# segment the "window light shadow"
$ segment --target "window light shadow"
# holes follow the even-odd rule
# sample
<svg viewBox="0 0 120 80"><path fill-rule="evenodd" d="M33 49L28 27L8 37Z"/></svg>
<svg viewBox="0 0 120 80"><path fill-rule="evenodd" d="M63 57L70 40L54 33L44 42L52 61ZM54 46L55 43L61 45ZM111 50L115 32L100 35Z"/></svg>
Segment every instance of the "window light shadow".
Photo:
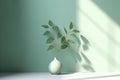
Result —
<svg viewBox="0 0 120 80"><path fill-rule="evenodd" d="M119 6L120 1L118 0L92 0L92 2L94 2L98 7L99 5L100 10L101 9L111 18L118 24L120 25L120 20L119 13L120 15ZM120 29L120 26L118 26L119 27Z"/></svg>
<svg viewBox="0 0 120 80"><path fill-rule="evenodd" d="M95 3L94 4L94 0L82 0L78 3L79 7L78 10L78 14L77 18L79 23L78 24L80 27L81 32L87 37L91 44L90 49L92 49L87 52L90 59L93 63L93 65L95 68L96 70L96 67L98 71L115 71L120 70L119 67L119 58L116 56L120 56L119 54L120 50L120 37L119 39L120 31L120 26L109 14L105 13L105 11L98 7L100 6ZM100 67L99 68L100 63L104 65L106 66ZM97 61L96 62L95 59L98 60L100 60L98 64ZM109 6L108 4L108 6L106 5L108 8ZM114 66L111 65L115 64L114 65ZM101 54L101 58L100 56ZM94 56L91 56L92 55ZM105 62L102 62L103 61Z"/></svg>
<svg viewBox="0 0 120 80"><path fill-rule="evenodd" d="M88 16L90 15L86 13L82 10L81 9L81 14L83 14L88 20L94 24L94 26L92 26L98 28L98 30L100 30L105 36L106 34L106 38L107 37L115 44L119 47L120 47L120 42L117 41L114 37L115 36L112 36L109 32L104 30L99 23L98 24L96 20L95 22L92 18L93 17Z"/></svg>

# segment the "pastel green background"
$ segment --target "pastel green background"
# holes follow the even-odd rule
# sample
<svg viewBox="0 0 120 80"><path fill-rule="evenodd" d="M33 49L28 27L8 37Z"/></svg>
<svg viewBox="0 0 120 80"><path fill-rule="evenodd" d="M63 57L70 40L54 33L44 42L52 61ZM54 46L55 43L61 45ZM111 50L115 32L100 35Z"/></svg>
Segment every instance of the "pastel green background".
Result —
<svg viewBox="0 0 120 80"><path fill-rule="evenodd" d="M45 43L46 38L42 35L44 31L41 27L42 24L46 24L48 21L50 19L56 23L58 25L63 27L68 25L70 21L74 21L72 22L79 27L81 31L87 38L90 42L91 46L88 51L85 52L86 54L93 64L92 67L93 67L95 71L101 72L108 71L120 71L119 67L120 67L119 59L120 53L119 55L120 49L120 41L119 37L120 33L119 34L120 26L120 20L119 13L120 15L119 5L120 1L118 0L65 0L0 0L0 72L6 72L10 71L14 72L19 71L48 71L48 65L51 61L53 59L53 55L54 51L46 52L47 46ZM81 67L81 63L74 63L73 59L69 53L69 49L66 54L59 55L61 59L63 57L62 63L65 64L64 71L84 71ZM98 32L100 31L95 28L100 26L105 30L102 31L105 33ZM91 7L98 7L94 9L96 10L91 9ZM91 15L93 19L89 18ZM98 45L100 46L95 46Z"/></svg>

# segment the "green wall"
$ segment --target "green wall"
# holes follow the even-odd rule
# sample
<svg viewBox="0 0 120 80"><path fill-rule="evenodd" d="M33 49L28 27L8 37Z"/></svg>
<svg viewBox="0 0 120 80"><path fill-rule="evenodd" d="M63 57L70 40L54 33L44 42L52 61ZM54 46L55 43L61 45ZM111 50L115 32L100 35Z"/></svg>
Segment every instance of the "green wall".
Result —
<svg viewBox="0 0 120 80"><path fill-rule="evenodd" d="M76 0L0 0L0 71L48 71L48 65L53 58L53 55L54 51L48 52L46 51L47 47L47 45L45 45L45 40L46 38L41 34L43 34L43 30L41 27L42 24L46 24L47 23L49 19L53 20L55 23L61 26L66 26L71 21L76 22ZM68 68L67 68L67 69L71 70Z"/></svg>

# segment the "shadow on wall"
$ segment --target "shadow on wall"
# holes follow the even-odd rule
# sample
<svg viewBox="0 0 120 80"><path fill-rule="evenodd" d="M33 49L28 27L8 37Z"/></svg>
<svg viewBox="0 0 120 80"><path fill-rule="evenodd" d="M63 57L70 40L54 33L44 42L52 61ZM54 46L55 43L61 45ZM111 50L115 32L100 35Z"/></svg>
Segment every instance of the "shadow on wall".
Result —
<svg viewBox="0 0 120 80"><path fill-rule="evenodd" d="M80 47L82 48L78 48L81 50L75 50L72 48L68 48L67 50L63 50L59 53L58 54L57 58L62 62L63 66L63 73L64 71L67 72L72 72L81 71L81 72L83 71L79 68L85 68L83 69L87 72L95 72L95 71L92 65L92 61L88 58L90 57L85 56L88 55L84 53L88 50L89 50L90 43L89 42L87 38L82 35L81 36L82 45L81 43ZM81 64L79 66L76 64Z"/></svg>
<svg viewBox="0 0 120 80"><path fill-rule="evenodd" d="M92 63L89 59L85 54L84 52L88 50L89 50L90 43L88 39L82 35L81 34L81 39L83 43L82 43L81 47L82 45L82 51L80 53L84 60L85 60L85 64L81 65L82 67L83 65L83 69L84 68L88 71L95 72L94 68L92 67Z"/></svg>
<svg viewBox="0 0 120 80"><path fill-rule="evenodd" d="M0 72L5 72L3 71L9 72L9 71L13 72L20 71L24 71L25 66L24 66L26 63L26 57L29 56L25 54L25 47L24 36L23 27L21 23L22 22L21 19L21 5L22 7L20 0L0 0Z"/></svg>
<svg viewBox="0 0 120 80"><path fill-rule="evenodd" d="M108 49L109 51L104 54L108 53L107 54L106 57L109 64L108 68L110 69L108 70L114 71L118 71L120 66L119 62L119 58L116 56L120 56L119 53L120 49L119 51L120 47L120 37L119 39L120 31L120 15L119 17L120 12L119 7L120 7L119 5L120 1L116 0L112 1L114 0L105 0L107 1L102 0L96 1L98 0L92 0L94 4L95 3L104 13L105 11L105 13L108 17L108 25L106 26L110 27L106 30L102 28L104 26L99 25L99 23L93 20L91 20L94 24L94 22L98 25L95 25L99 27L96 27L100 30L101 30L102 33L107 36L109 40L108 41ZM105 25L104 27L106 27ZM114 67L113 65L114 63Z"/></svg>
<svg viewBox="0 0 120 80"><path fill-rule="evenodd" d="M119 13L120 15L120 10L118 10L120 1L118 0L92 0L95 4L99 6L103 11L117 23L120 25L120 18Z"/></svg>
<svg viewBox="0 0 120 80"><path fill-rule="evenodd" d="M119 16L118 12L119 14L120 12L117 4L116 6L116 2L118 5L119 1L115 0L116 1L109 0L103 1L105 0L96 1L98 0L83 0L85 1L81 1L81 5L78 10L80 13L80 17L81 17L79 21L81 22L81 29L84 34L90 39L90 42L92 42L92 49L90 53L93 53L93 56L89 55L90 57L94 62L95 63L93 63L97 70L98 71L115 71L119 70L119 67L117 66L120 66L118 60L120 59L116 56L119 56L120 42L120 37L119 39L120 31L120 20L118 14ZM98 67L101 65L106 65L102 67ZM98 59L100 62L99 64L97 61ZM84 6L86 5L90 6L88 7Z"/></svg>

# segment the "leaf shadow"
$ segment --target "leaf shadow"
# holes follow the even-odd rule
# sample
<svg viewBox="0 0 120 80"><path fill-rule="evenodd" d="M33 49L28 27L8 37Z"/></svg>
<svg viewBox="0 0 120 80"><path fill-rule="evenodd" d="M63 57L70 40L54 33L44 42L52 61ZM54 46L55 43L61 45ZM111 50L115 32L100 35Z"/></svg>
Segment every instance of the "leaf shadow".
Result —
<svg viewBox="0 0 120 80"><path fill-rule="evenodd" d="M80 63L82 59L80 55L80 54L70 47L69 48L71 53L74 58L75 62L79 61Z"/></svg>
<svg viewBox="0 0 120 80"><path fill-rule="evenodd" d="M84 51L85 49L85 51L89 49L89 44L90 44L87 38L82 35L80 35L82 42L83 40L83 44L82 47Z"/></svg>
<svg viewBox="0 0 120 80"><path fill-rule="evenodd" d="M88 57L84 54L84 50L85 51L89 50L90 44L89 40L85 37L82 35L80 35L82 43L83 44L80 44L79 48L81 46L82 49L79 51L78 52L72 48L70 48L71 52L71 53L74 57L75 61L81 63L79 62L85 61L83 62L85 63L80 65L86 70L91 72L95 72L94 68L92 67L92 63ZM74 53L74 54L73 55L73 53Z"/></svg>
<svg viewBox="0 0 120 80"><path fill-rule="evenodd" d="M95 72L94 68L92 66L92 62L90 60L83 52L89 50L90 44L89 40L84 36L82 35L80 35L82 42L83 42L81 46L83 50L83 51L80 52L82 58L85 62L86 63L82 65L83 68L89 71L94 72Z"/></svg>

